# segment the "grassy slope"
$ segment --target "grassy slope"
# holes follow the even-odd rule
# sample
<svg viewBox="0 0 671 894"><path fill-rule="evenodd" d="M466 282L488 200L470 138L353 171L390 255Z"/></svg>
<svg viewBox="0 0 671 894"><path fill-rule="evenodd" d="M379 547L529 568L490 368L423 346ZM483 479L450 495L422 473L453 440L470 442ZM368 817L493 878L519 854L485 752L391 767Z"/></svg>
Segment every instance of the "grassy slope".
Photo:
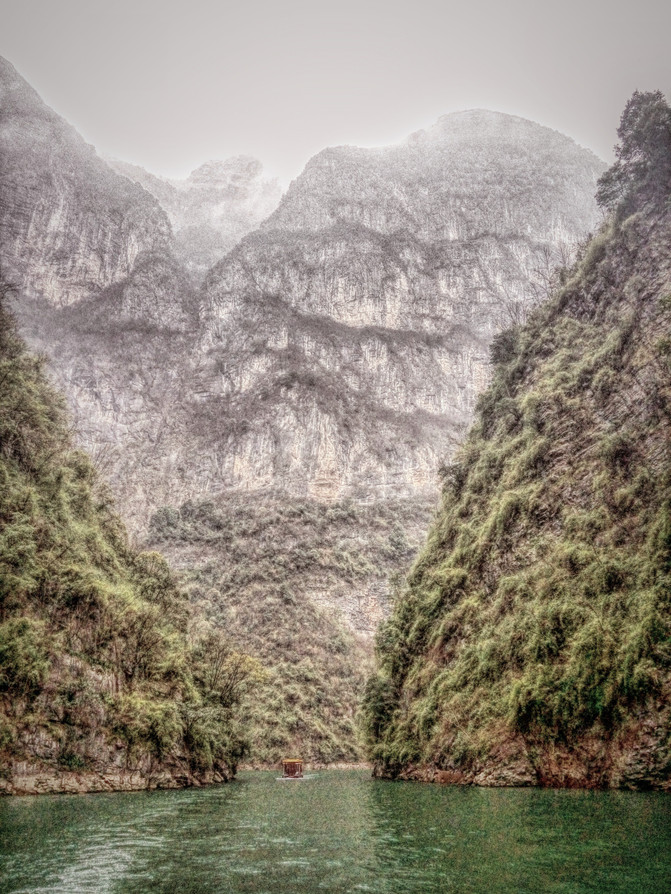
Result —
<svg viewBox="0 0 671 894"><path fill-rule="evenodd" d="M666 202L622 218L620 213L590 244L556 296L521 330L505 332L494 342L494 382L480 400L477 421L455 463L445 471L443 506L392 615L378 635L379 672L368 682L365 711L370 745L380 772L434 776L455 781L667 785L671 769L671 254L671 217Z"/></svg>
<svg viewBox="0 0 671 894"><path fill-rule="evenodd" d="M175 567L185 568L183 581L198 609L223 626L261 662L267 674L248 706L252 762L271 763L294 753L314 762L355 761L362 757L355 715L366 677L372 669L371 637L352 633L352 623L360 630L374 626L381 611L369 592L386 592L390 575L404 572L428 520L430 508L410 501L363 506L348 503L329 505L277 493L229 495L212 504L186 504L179 510L164 508L152 518L151 546L162 549Z"/></svg>
<svg viewBox="0 0 671 894"><path fill-rule="evenodd" d="M147 773L168 768L183 779L215 769L226 775L241 753L233 703L210 673L214 653L221 657L222 638L210 629L198 640L188 633L191 615L186 597L177 589L164 559L156 553L139 554L128 547L124 530L86 455L72 449L63 402L47 385L38 360L28 355L15 333L14 322L0 304L0 755L6 780L15 762L28 759L53 770L112 770L132 767ZM228 651L228 667L242 659Z"/></svg>

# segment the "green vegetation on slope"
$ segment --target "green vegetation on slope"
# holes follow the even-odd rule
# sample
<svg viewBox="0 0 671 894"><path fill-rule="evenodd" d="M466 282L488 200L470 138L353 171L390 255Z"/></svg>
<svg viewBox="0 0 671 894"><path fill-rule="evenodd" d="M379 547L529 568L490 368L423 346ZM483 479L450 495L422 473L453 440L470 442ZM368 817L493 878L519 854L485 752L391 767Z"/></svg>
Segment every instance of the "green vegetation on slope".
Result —
<svg viewBox="0 0 671 894"><path fill-rule="evenodd" d="M429 507L410 500L364 506L351 503L324 505L312 500L272 493L230 494L212 503L186 503L178 510L165 507L155 514L150 531L151 545L164 551L175 568L184 567L183 583L198 610L223 627L266 668L267 675L246 707L251 742L250 761L269 764L294 753L314 762L357 761L362 755L357 733L356 712L366 678L373 666L370 633L384 612L378 597L386 591L390 575L403 573L428 521Z"/></svg>
<svg viewBox="0 0 671 894"><path fill-rule="evenodd" d="M475 782L668 786L671 775L671 261L671 112L660 94L636 94L623 114L617 176L609 172L600 186L601 203L609 205L616 182L618 202L611 220L585 247L572 270L563 271L560 291L521 328L501 333L492 346L493 382L479 402L477 421L455 462L444 470L443 506L403 591L377 638L378 673L368 681L363 710L371 753L382 773ZM650 163L664 149L667 164ZM650 130L648 115L658 123Z"/></svg>
<svg viewBox="0 0 671 894"><path fill-rule="evenodd" d="M245 750L236 718L236 705L246 684L257 672L257 662L232 650L222 633L201 621L197 637L187 597L177 589L165 560L158 554L133 551L87 456L71 446L63 402L45 382L41 361L29 355L16 334L13 321L0 300L0 756L5 780L11 781L12 767L23 759L53 769L112 771L133 768L145 774L166 769L181 781L214 772L227 777Z"/></svg>

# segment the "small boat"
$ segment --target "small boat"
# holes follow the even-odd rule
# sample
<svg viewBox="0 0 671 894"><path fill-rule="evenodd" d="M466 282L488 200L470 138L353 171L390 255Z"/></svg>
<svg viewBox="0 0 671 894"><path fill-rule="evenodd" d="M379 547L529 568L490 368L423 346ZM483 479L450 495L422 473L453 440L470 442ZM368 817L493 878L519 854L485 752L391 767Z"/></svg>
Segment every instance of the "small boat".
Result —
<svg viewBox="0 0 671 894"><path fill-rule="evenodd" d="M282 762L283 775L282 776L283 779L298 779L303 778L303 761L300 759L284 759Z"/></svg>

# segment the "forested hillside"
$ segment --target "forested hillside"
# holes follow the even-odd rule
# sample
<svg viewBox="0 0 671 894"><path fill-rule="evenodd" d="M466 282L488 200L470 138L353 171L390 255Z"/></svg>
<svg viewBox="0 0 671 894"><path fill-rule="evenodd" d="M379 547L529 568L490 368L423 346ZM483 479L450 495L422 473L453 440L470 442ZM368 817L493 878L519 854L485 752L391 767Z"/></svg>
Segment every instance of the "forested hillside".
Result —
<svg viewBox="0 0 671 894"><path fill-rule="evenodd" d="M371 752L379 773L459 783L664 787L671 786L671 212L671 112L661 93L635 94L622 115L616 164L599 180L598 201L611 214L599 234L584 247L575 266L562 272L560 289L523 327L507 330L493 341L493 383L479 401L476 422L455 461L444 470L443 506L390 617L377 636L378 673L367 683L365 714Z"/></svg>
<svg viewBox="0 0 671 894"><path fill-rule="evenodd" d="M42 362L27 353L4 306L5 288L0 309L0 792L69 791L182 785L230 778L246 746L236 717L236 705L246 686L262 673L257 662L233 650L221 630L192 614L185 595L177 589L167 564L159 553L138 553L129 547L123 525L112 509L110 497L86 455L72 447L64 403L43 378Z"/></svg>
<svg viewBox="0 0 671 894"><path fill-rule="evenodd" d="M237 643L268 669L247 709L251 763L277 763L288 754L298 754L315 763L361 761L363 753L355 716L365 683L372 669L371 637L375 626L386 614L385 594L390 578L404 576L426 530L431 508L409 500L362 506L351 501L326 505L310 499L289 499L286 493L269 492L258 494L232 494L208 503L185 503L178 509L163 507L151 520L149 545L165 554L199 611L227 630Z"/></svg>

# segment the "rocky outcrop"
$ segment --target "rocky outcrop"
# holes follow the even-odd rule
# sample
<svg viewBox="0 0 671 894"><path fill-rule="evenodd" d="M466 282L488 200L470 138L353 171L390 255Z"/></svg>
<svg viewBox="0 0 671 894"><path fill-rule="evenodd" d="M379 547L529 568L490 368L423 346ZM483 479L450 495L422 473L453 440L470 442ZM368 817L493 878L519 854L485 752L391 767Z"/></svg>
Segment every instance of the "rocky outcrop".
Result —
<svg viewBox="0 0 671 894"><path fill-rule="evenodd" d="M149 765L125 768L112 765L97 771L88 770L72 771L38 762L22 761L2 767L3 773L0 777L0 795L69 794L185 788L227 782L233 777L224 770L211 771L199 774L192 773L186 761L183 766L153 768Z"/></svg>
<svg viewBox="0 0 671 894"><path fill-rule="evenodd" d="M531 785L557 788L654 790L671 791L670 763L666 751L669 712L666 706L658 717L644 716L639 712L635 713L614 742L599 734L586 737L576 746L563 742L549 742L531 747L521 736L511 737L506 729L501 731L501 739L485 757L475 760L470 766L409 764L398 773L397 778L449 785L477 785L487 787L522 787ZM379 765L373 767L373 774L381 779L391 774Z"/></svg>

